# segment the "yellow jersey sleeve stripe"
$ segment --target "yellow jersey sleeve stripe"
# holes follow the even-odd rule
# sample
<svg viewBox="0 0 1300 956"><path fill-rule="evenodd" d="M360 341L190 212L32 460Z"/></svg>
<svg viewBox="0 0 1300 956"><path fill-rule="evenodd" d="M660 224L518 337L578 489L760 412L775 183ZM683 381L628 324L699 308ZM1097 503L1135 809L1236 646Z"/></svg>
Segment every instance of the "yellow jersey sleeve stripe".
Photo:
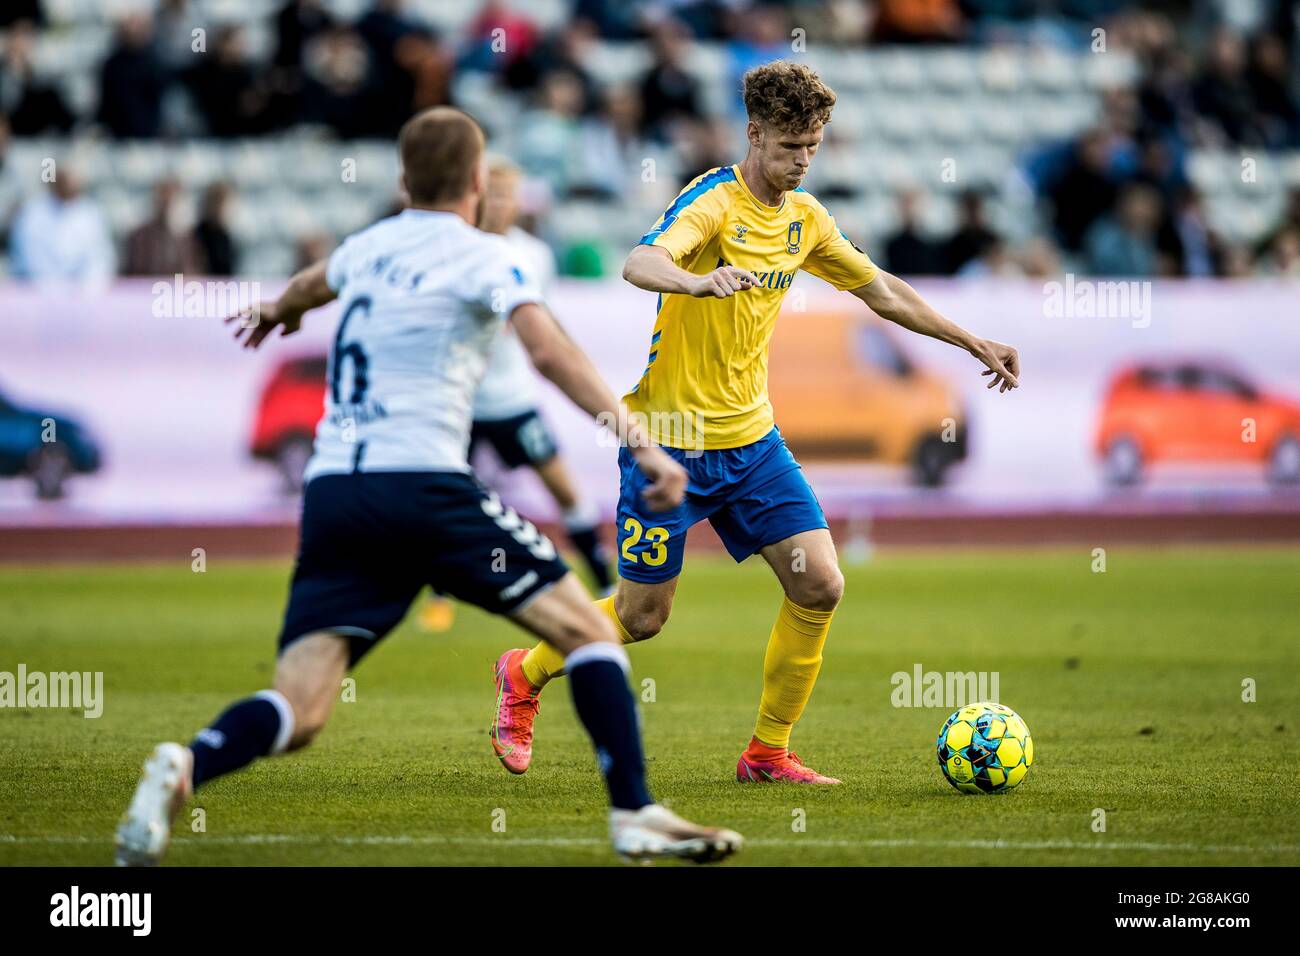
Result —
<svg viewBox="0 0 1300 956"><path fill-rule="evenodd" d="M722 167L702 176L692 185L687 187L667 210L653 229L642 237L639 244L653 245L658 237L670 229L684 210L703 195L722 184L735 181L735 173L733 167Z"/></svg>

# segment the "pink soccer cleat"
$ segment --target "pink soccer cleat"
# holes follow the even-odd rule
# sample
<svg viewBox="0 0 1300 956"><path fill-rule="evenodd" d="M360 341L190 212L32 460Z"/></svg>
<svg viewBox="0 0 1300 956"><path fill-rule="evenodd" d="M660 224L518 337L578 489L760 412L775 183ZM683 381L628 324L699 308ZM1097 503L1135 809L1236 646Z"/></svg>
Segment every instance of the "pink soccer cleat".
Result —
<svg viewBox="0 0 1300 956"><path fill-rule="evenodd" d="M495 717L489 732L496 755L506 769L513 774L524 774L530 765L532 754L533 724L539 709L538 689L533 687L522 672L521 663L527 653L526 649L515 649L502 654L494 668L494 682L497 689Z"/></svg>
<svg viewBox="0 0 1300 956"><path fill-rule="evenodd" d="M754 740L741 756L737 765L737 780L743 782L815 784L822 785L833 785L842 783L838 779L821 774L804 765L798 755L788 750L777 750Z"/></svg>

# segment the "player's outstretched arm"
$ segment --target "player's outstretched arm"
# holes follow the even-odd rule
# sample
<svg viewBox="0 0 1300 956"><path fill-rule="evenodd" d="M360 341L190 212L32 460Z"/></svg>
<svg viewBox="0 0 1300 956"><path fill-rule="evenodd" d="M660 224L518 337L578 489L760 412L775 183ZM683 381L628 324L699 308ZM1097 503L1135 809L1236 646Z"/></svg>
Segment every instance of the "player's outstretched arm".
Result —
<svg viewBox="0 0 1300 956"><path fill-rule="evenodd" d="M987 367L981 374L992 376L988 388L999 386L1002 392L1017 387L1020 370L1017 350L1011 346L991 340L979 338L937 312L904 280L881 270L872 282L851 291L878 315L911 331L933 337L968 351Z"/></svg>
<svg viewBox="0 0 1300 956"><path fill-rule="evenodd" d="M302 319L306 312L326 304L336 298L336 294L329 286L326 278L327 260L322 260L296 273L278 299L270 302L262 302L226 319L226 323L238 322L234 339L243 338L245 348L257 348L278 325L282 330L282 336L290 335L300 330Z"/></svg>
<svg viewBox="0 0 1300 956"><path fill-rule="evenodd" d="M630 252L621 274L625 280L641 289L664 294L683 294L699 297L725 298L758 285L757 278L747 271L730 265L722 266L704 275L697 275L676 265L667 249L652 245L638 245Z"/></svg>
<svg viewBox="0 0 1300 956"><path fill-rule="evenodd" d="M539 304L530 302L519 305L511 314L511 319L521 343L538 371L561 390L572 402L612 431L624 431L618 437L626 444L641 470L651 482L644 492L645 503L653 510L667 510L680 504L685 494L687 475L680 465L651 443L643 428L627 414L584 351L569 337L548 310Z"/></svg>

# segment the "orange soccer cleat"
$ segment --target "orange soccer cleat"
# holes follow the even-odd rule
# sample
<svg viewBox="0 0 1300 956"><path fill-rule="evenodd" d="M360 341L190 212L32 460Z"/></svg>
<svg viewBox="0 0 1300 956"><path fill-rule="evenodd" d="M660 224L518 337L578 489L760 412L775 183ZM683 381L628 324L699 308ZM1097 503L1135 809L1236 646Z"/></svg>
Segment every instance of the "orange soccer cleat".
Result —
<svg viewBox="0 0 1300 956"><path fill-rule="evenodd" d="M840 784L840 780L819 773L804 765L798 755L783 748L771 747L753 738L737 763L737 780L743 782L776 783L780 782L829 785Z"/></svg>
<svg viewBox="0 0 1300 956"><path fill-rule="evenodd" d="M507 770L515 774L523 774L528 769L532 754L533 724L539 709L538 691L525 677L520 665L528 651L524 649L515 649L502 654L494 668L494 682L497 689L496 707L493 725L489 731L495 753Z"/></svg>

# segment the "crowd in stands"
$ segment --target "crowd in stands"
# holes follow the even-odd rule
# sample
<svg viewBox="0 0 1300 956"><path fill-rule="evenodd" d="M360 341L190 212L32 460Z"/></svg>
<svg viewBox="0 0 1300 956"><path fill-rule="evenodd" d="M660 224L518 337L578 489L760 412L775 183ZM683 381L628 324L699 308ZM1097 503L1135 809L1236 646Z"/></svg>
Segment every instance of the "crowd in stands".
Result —
<svg viewBox="0 0 1300 956"><path fill-rule="evenodd" d="M625 197L644 157L659 148L674 151L686 176L734 159L732 133L742 114L710 115L700 80L687 66L692 43L712 42L725 49L733 82L751 65L791 53L791 29L806 29L807 42L853 49L881 44L1046 43L1086 52L1102 26L1106 43L1134 51L1142 70L1134 85L1107 91L1101 122L1068 141L1043 143L1023 159L1023 174L1040 199L1042 226L1035 238L1013 246L987 221L987 194L963 192L953 233L936 237L920 229L923 194L906 189L898 197L897 231L864 242L891 270L910 275L1049 274L1066 262L1093 274L1144 276L1300 275L1300 193L1292 195L1285 215L1262 241L1249 247L1224 241L1208 219L1203 198L1189 181L1186 161L1194 148L1300 151L1296 20L1288 0L1187 2L1178 18L1121 0L786 0L572 0L571 15L557 28L542 30L521 5L486 0L459 35L441 35L400 0L376 0L355 20L339 20L321 0L286 0L276 16L270 56L253 57L244 26L225 22L195 38L193 0L159 0L155 13L134 11L118 21L111 50L98 68L97 105L80 114L34 65L34 48L47 19L40 0L6 0L0 14L0 232L8 233L10 275L36 277L60 270L93 274L231 273L240 258L226 221L233 186L219 181L208 186L196 224L179 227L174 214L180 184L163 179L137 228L115 242L98 210L72 175L13 206L18 191L3 160L10 137L91 134L114 140L266 137L306 126L329 137L391 139L413 111L454 101L454 78L472 72L517 98L519 113L511 118L518 163L557 200L579 197L617 203ZM648 45L652 63L634 83L609 89L586 66L593 44L631 41ZM304 236L305 248L328 247L329 236Z"/></svg>

